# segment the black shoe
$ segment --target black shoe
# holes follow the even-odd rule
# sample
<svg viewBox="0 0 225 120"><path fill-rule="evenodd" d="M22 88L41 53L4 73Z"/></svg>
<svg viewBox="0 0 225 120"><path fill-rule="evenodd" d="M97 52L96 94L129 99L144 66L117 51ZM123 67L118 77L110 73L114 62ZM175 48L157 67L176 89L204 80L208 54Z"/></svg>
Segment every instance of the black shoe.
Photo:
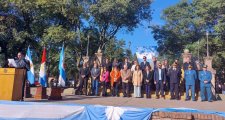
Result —
<svg viewBox="0 0 225 120"><path fill-rule="evenodd" d="M156 99L159 99L159 96L157 94Z"/></svg>
<svg viewBox="0 0 225 120"><path fill-rule="evenodd" d="M185 101L189 101L191 99L186 98Z"/></svg>
<svg viewBox="0 0 225 120"><path fill-rule="evenodd" d="M214 102L211 100L207 101L210 102Z"/></svg>
<svg viewBox="0 0 225 120"><path fill-rule="evenodd" d="M201 100L201 102L204 102L206 100Z"/></svg>
<svg viewBox="0 0 225 120"><path fill-rule="evenodd" d="M176 100L181 100L178 98L176 98Z"/></svg>

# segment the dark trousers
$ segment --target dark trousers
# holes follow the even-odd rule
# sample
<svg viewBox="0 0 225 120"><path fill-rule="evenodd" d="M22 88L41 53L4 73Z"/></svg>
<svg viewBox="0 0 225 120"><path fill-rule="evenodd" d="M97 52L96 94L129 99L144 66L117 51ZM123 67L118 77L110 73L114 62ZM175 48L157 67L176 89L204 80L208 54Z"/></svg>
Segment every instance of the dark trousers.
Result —
<svg viewBox="0 0 225 120"><path fill-rule="evenodd" d="M104 82L106 81L102 82L103 89L102 92L102 96L107 96L107 88L109 84L109 82Z"/></svg>
<svg viewBox="0 0 225 120"><path fill-rule="evenodd" d="M166 86L165 84L166 87L165 89L167 93L168 92L170 91L170 77L168 75L166 78Z"/></svg>
<svg viewBox="0 0 225 120"><path fill-rule="evenodd" d="M124 97L129 97L130 91L130 87L129 83L122 82L123 94Z"/></svg>
<svg viewBox="0 0 225 120"><path fill-rule="evenodd" d="M111 85L112 89L111 95L114 96L119 96L118 93L119 82L114 82L113 86L112 87Z"/></svg>
<svg viewBox="0 0 225 120"><path fill-rule="evenodd" d="M151 85L150 84L146 84L145 86L146 96L148 98L150 98L151 94L150 96L151 90L151 86L150 88Z"/></svg>
<svg viewBox="0 0 225 120"><path fill-rule="evenodd" d="M87 94L87 89L88 79L86 78L82 79L80 79L80 83L77 90L79 93L79 94L83 94L83 90L82 92L84 86L84 91L86 96Z"/></svg>
<svg viewBox="0 0 225 120"><path fill-rule="evenodd" d="M179 83L170 83L170 90L171 98L174 98L179 99Z"/></svg>
<svg viewBox="0 0 225 120"><path fill-rule="evenodd" d="M158 97L159 94L159 90L160 92L160 93L163 97L164 93L164 85L162 80L160 80L156 82L156 94Z"/></svg>
<svg viewBox="0 0 225 120"><path fill-rule="evenodd" d="M24 98L24 94L25 90L24 92L26 86L27 76L27 69L24 74L24 78L22 86L22 97L21 99L23 102Z"/></svg>

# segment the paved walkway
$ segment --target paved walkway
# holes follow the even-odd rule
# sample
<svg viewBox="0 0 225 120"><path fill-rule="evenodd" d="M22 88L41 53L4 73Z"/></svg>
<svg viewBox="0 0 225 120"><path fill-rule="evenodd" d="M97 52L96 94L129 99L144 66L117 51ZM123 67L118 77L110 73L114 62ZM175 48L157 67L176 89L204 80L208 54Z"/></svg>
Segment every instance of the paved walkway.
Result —
<svg viewBox="0 0 225 120"><path fill-rule="evenodd" d="M85 104L95 104L111 106L129 106L147 108L176 108L180 107L185 108L190 108L202 110L216 111L225 112L225 101L204 102L198 101L193 102L193 101L172 100L157 99L153 98L152 99L140 98L133 98L113 97L98 97L92 96L72 95L64 95L63 98L63 100L59 101L38 100L38 101L31 98L25 99L25 101L36 102L54 102L62 104L66 103Z"/></svg>

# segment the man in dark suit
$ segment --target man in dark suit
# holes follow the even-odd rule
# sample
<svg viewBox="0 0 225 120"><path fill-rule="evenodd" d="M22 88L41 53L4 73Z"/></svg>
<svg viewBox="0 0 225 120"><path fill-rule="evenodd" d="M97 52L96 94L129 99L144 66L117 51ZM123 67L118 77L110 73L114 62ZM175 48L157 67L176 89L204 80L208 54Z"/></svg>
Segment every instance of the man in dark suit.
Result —
<svg viewBox="0 0 225 120"><path fill-rule="evenodd" d="M146 67L147 66L151 65L149 64L151 63L147 62L147 57L145 56L143 56L143 60L145 61L141 62L140 67L142 71L144 71Z"/></svg>
<svg viewBox="0 0 225 120"><path fill-rule="evenodd" d="M87 88L88 80L89 72L89 68L87 68L87 63L84 63L82 68L80 68L79 73L79 85L77 89L79 95L80 93L82 96L83 92L82 90L84 85L85 89L85 95L87 95Z"/></svg>
<svg viewBox="0 0 225 120"><path fill-rule="evenodd" d="M162 64L162 68L165 70L166 74L166 80L165 89L168 93L170 89L170 79L168 75L168 72L170 67L168 63L168 60L166 59L165 58Z"/></svg>
<svg viewBox="0 0 225 120"><path fill-rule="evenodd" d="M106 68L110 73L112 69L112 65L108 57L107 59L106 57L105 61L104 61L102 66L105 67L106 67Z"/></svg>
<svg viewBox="0 0 225 120"><path fill-rule="evenodd" d="M31 70L30 69L30 65L29 61L25 59L24 54L21 52L20 51L17 55L17 59L15 60L16 66L11 66L13 65L9 64L9 67L15 67L21 69L25 69L26 71L24 74L25 77L24 78L22 88L22 96L21 101L24 101L24 91L27 78L27 71Z"/></svg>
<svg viewBox="0 0 225 120"><path fill-rule="evenodd" d="M152 55L152 59L150 63L150 64L152 68L152 70L158 69L157 68L157 57L153 56Z"/></svg>
<svg viewBox="0 0 225 120"><path fill-rule="evenodd" d="M174 63L173 66L173 68L169 70L168 74L170 78L170 90L171 98L170 98L171 100L177 98L175 99L179 100L179 86L181 74L180 70L177 69L177 64Z"/></svg>
<svg viewBox="0 0 225 120"><path fill-rule="evenodd" d="M28 60L26 60L22 52L19 52L17 55L16 61L15 59L16 66L13 66L13 65L9 63L8 66L10 67L14 67L23 69L30 70L30 64Z"/></svg>
<svg viewBox="0 0 225 120"><path fill-rule="evenodd" d="M162 65L160 62L158 65L158 68L154 70L154 83L156 86L156 99L159 99L159 90L161 95L165 100L164 91L164 86L166 82L166 74L164 70L163 68L162 70Z"/></svg>
<svg viewBox="0 0 225 120"><path fill-rule="evenodd" d="M124 65L128 66L127 67L127 69L131 69L131 64L128 60L128 57L126 57L125 56L124 61L122 65L122 69L124 69Z"/></svg>

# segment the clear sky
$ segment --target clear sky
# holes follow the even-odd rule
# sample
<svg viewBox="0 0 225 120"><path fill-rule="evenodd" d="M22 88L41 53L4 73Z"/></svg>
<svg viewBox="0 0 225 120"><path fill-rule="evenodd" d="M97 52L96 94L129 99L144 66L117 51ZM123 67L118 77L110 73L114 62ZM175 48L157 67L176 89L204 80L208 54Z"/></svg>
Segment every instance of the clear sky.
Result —
<svg viewBox="0 0 225 120"><path fill-rule="evenodd" d="M126 41L127 47L128 47L129 40L131 42L131 46L130 47L132 51L133 55L135 52L137 47L142 46L157 46L157 44L154 39L152 34L151 33L151 29L147 28L148 26L146 22L143 26L140 26L137 28L132 32L127 33L127 32L122 30L118 32L119 33L115 36L119 39L122 39ZM164 9L170 6L174 5L180 1L181 0L154 0L151 6L151 7L153 10L152 20L150 24L156 24L163 25L164 23L164 22L160 17L162 13L163 9Z"/></svg>

